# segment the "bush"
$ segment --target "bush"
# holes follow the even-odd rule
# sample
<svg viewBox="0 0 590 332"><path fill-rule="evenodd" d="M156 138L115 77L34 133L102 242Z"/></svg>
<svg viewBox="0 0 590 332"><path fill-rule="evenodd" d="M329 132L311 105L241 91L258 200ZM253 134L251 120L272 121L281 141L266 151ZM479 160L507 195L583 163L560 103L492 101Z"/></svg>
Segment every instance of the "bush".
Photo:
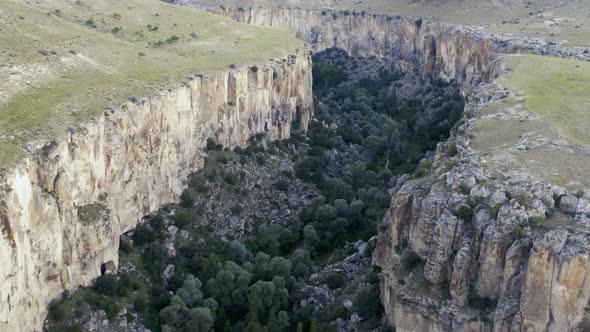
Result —
<svg viewBox="0 0 590 332"><path fill-rule="evenodd" d="M96 279L94 288L100 293L107 296L116 296L119 292L119 282L117 276L111 274L107 274L101 276Z"/></svg>
<svg viewBox="0 0 590 332"><path fill-rule="evenodd" d="M195 201L194 196L191 191L187 189L181 194L180 199L180 205L183 207L187 208L193 205Z"/></svg>
<svg viewBox="0 0 590 332"><path fill-rule="evenodd" d="M471 208L467 205L461 205L457 210L455 214L458 218L463 220L465 222L471 222L473 217L473 213Z"/></svg>
<svg viewBox="0 0 590 332"><path fill-rule="evenodd" d="M209 138L207 139L206 148L209 152L210 151L216 150L217 144L212 138Z"/></svg>
<svg viewBox="0 0 590 332"><path fill-rule="evenodd" d="M502 206L501 204L495 204L489 207L489 212L492 218L496 220L497 220L498 215L499 211Z"/></svg>
<svg viewBox="0 0 590 332"><path fill-rule="evenodd" d="M62 306L60 301L58 300L54 300L50 302L48 309L48 315L50 319L56 322L60 322L65 318L66 314L64 307Z"/></svg>
<svg viewBox="0 0 590 332"><path fill-rule="evenodd" d="M525 237L525 233L524 228L520 225L518 225L512 232L512 236L516 239L521 239Z"/></svg>
<svg viewBox="0 0 590 332"><path fill-rule="evenodd" d="M362 291L359 295L357 299L358 306L360 315L370 320L379 317L382 310L382 306L379 300L380 296L378 287L372 285L371 287Z"/></svg>
<svg viewBox="0 0 590 332"><path fill-rule="evenodd" d="M533 197L526 193L519 193L515 197L519 204L523 206L527 206L531 204L533 201Z"/></svg>
<svg viewBox="0 0 590 332"><path fill-rule="evenodd" d="M336 289L340 288L345 285L346 281L346 280L345 276L339 273L331 273L326 277L325 282L329 288L334 289Z"/></svg>
<svg viewBox="0 0 590 332"><path fill-rule="evenodd" d="M176 212L174 218L176 226L180 228L185 228L192 223L194 217L193 212L187 209L183 209Z"/></svg>
<svg viewBox="0 0 590 332"><path fill-rule="evenodd" d="M419 257L416 253L412 252L409 253L409 254L402 258L401 262L403 267L406 272L410 272L412 271L419 266L424 264L425 263L423 259Z"/></svg>
<svg viewBox="0 0 590 332"><path fill-rule="evenodd" d="M136 246L140 246L154 241L158 238L158 234L147 225L145 224L141 224L136 227L136 228L133 234L133 239L134 243Z"/></svg>
<svg viewBox="0 0 590 332"><path fill-rule="evenodd" d="M457 155L458 154L458 150L456 144L454 143L450 145L447 152L448 156L453 157Z"/></svg>
<svg viewBox="0 0 590 332"><path fill-rule="evenodd" d="M468 305L473 308L482 311L492 311L496 308L497 302L494 300L488 298L484 298L477 295L471 295L468 300Z"/></svg>
<svg viewBox="0 0 590 332"><path fill-rule="evenodd" d="M237 185L239 183L239 179L238 176L232 173L227 173L223 178L226 183L233 186Z"/></svg>
<svg viewBox="0 0 590 332"><path fill-rule="evenodd" d="M265 159L263 155L262 154L258 154L256 157L256 161L260 166L261 164L261 166L265 164Z"/></svg>
<svg viewBox="0 0 590 332"><path fill-rule="evenodd" d="M460 192L466 195L469 195L470 191L470 188L464 183L460 183L458 189L459 187Z"/></svg>
<svg viewBox="0 0 590 332"><path fill-rule="evenodd" d="M289 182L281 179L281 180L276 181L273 186L274 186L275 189L282 191L287 191L289 186Z"/></svg>
<svg viewBox="0 0 590 332"><path fill-rule="evenodd" d="M545 218L543 217L532 217L530 218L529 219L529 223L533 225L538 225L542 224L545 220Z"/></svg>

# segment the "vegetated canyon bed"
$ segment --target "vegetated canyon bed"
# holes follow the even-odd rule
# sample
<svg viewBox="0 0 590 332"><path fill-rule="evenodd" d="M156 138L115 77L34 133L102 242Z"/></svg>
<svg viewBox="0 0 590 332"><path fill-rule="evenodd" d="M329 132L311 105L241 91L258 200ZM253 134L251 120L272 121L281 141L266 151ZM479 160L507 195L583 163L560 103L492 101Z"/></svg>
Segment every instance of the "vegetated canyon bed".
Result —
<svg viewBox="0 0 590 332"><path fill-rule="evenodd" d="M109 108L117 106L131 96L144 97L157 95L158 91L186 80L188 76L226 69L231 64L260 64L287 54L303 44L283 29L245 25L207 13L154 0L106 1L60 1L26 2L18 0L4 0L0 5L0 76L4 78L0 83L0 168L6 168L25 155L24 146L33 141L48 141L61 137L67 128L83 122Z"/></svg>
<svg viewBox="0 0 590 332"><path fill-rule="evenodd" d="M514 94L491 105L483 110L476 122L476 131L473 143L474 148L504 167L513 168L522 168L546 181L567 187L580 189L590 186L586 171L590 156L590 118L588 114L589 97L585 91L590 90L590 63L579 61L530 55L504 55L504 60L511 72L497 81L498 85L505 87Z"/></svg>

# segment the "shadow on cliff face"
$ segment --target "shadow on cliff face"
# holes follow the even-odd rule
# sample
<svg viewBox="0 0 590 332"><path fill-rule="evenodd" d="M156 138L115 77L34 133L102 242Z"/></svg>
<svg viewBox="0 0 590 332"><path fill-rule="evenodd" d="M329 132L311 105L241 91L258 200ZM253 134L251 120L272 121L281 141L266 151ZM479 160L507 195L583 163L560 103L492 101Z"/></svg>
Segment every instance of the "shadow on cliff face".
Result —
<svg viewBox="0 0 590 332"><path fill-rule="evenodd" d="M369 330L386 327L379 298L378 278L371 264L371 254L375 247L377 227L390 204L389 190L404 173L422 176L432 165L432 152L438 141L446 139L463 112L463 100L454 84L424 79L414 72L404 73L376 59L351 58L342 50L333 49L314 55L314 67L316 115L307 132L294 131L289 140L271 142L263 134L252 137L248 146L229 150L212 139L208 140L205 167L191 176L179 203L163 207L134 230L122 236L118 274L104 274L93 286L65 296L50 306L48 330L77 329L106 331L122 327L126 330L179 331L258 331L265 327L270 331L327 331L339 329Z"/></svg>

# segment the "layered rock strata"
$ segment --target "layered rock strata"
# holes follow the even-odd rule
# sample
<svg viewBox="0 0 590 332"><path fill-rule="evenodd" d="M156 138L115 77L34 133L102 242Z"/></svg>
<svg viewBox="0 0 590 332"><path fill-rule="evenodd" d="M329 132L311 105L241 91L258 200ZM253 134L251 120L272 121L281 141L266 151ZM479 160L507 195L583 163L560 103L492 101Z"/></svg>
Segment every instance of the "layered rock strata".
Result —
<svg viewBox="0 0 590 332"><path fill-rule="evenodd" d="M118 109L107 110L100 116L70 131L63 141L47 144L36 154L29 156L13 169L2 175L0 203L0 331L40 331L48 303L64 290L87 285L100 274L103 267L118 261L119 236L134 227L141 217L178 198L184 187L183 182L190 173L203 165L202 150L210 136L228 148L245 143L251 135L264 132L272 139L288 138L294 123L305 128L313 114L311 58L309 49L301 48L292 54L263 66L242 67L208 75L190 77L181 85L163 92L154 97L141 99L133 97Z"/></svg>

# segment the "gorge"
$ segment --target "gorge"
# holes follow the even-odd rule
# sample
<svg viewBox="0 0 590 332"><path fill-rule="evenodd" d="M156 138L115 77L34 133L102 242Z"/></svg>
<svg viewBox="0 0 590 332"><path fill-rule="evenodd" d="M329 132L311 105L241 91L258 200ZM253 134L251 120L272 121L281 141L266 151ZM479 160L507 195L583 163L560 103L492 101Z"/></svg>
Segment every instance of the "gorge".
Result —
<svg viewBox="0 0 590 332"><path fill-rule="evenodd" d="M483 123L490 118L522 122L537 121L535 110L520 107L526 95L513 89L502 77L514 75L516 54L529 54L565 58L564 65L586 69L590 56L584 49L564 47L530 38L498 36L477 29L372 13L323 9L222 7L217 14L240 22L273 27L285 27L310 44L260 66L243 66L194 77L154 98L131 98L121 108L108 111L54 143L42 145L42 154L30 156L2 175L1 211L2 231L0 261L10 268L0 271L0 326L2 330L39 330L45 317L47 304L64 290L90 285L110 264L118 265L119 236L133 228L142 217L180 198L190 173L204 166L203 149L211 136L223 147L244 146L253 134L265 132L268 140L289 139L293 121L306 129L314 118L310 50L316 53L336 47L359 59L374 58L407 71L415 70L425 77L455 82L467 101L463 119L453 128L450 140L439 143L423 174L401 176L393 186L391 204L378 233L372 264L379 267L380 300L389 325L400 331L584 331L588 329L590 289L587 282L590 246L586 226L590 213L590 200L585 173L571 181L558 181L535 168L523 172L497 159L517 158L520 150L545 155L547 144L519 138L513 149L495 158L496 148L482 152ZM588 153L585 138L569 138L561 147L583 156Z"/></svg>

